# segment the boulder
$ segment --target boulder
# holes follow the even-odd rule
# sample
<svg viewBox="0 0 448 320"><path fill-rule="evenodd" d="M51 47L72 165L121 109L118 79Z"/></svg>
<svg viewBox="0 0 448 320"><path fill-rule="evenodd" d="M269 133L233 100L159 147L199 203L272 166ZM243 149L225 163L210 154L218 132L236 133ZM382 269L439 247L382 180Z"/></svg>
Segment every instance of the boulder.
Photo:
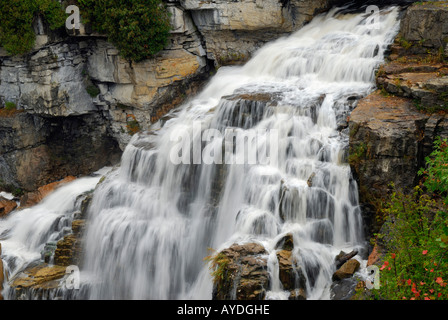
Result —
<svg viewBox="0 0 448 320"><path fill-rule="evenodd" d="M351 259L346 262L333 274L332 279L334 281L336 281L352 277L354 273L358 270L360 266L360 262L355 259Z"/></svg>
<svg viewBox="0 0 448 320"><path fill-rule="evenodd" d="M11 212L15 209L17 208L17 204L15 201L6 199L2 197L0 197L0 218L4 218L5 217Z"/></svg>
<svg viewBox="0 0 448 320"><path fill-rule="evenodd" d="M53 266L46 264L41 264L37 266L32 266L26 269L22 272L15 276L11 281L10 286L15 289L15 296L17 299L21 299L21 296L32 290L38 295L38 291L42 291L54 289L58 288L61 280L66 274L66 267L60 266Z"/></svg>
<svg viewBox="0 0 448 320"><path fill-rule="evenodd" d="M292 251L288 250L281 250L277 252L277 257L279 265L279 278L284 290L290 291L293 296L299 292L301 293L295 296L296 298L301 297L306 297L306 279Z"/></svg>
<svg viewBox="0 0 448 320"><path fill-rule="evenodd" d="M335 261L336 269L338 269L349 260L356 256L358 253L358 251L357 250L353 250L353 251L349 253L344 253L346 252L342 251L335 257Z"/></svg>
<svg viewBox="0 0 448 320"><path fill-rule="evenodd" d="M213 300L262 300L264 297L269 284L269 276L267 270L267 263L266 250L262 245L255 243L242 244L244 245L235 244L230 247L219 252L213 259L219 259L219 265L216 267L221 268L222 277L215 277L214 283L213 296Z"/></svg>
<svg viewBox="0 0 448 320"><path fill-rule="evenodd" d="M294 242L293 235L290 233L288 233L279 240L275 246L275 249L279 249L287 251L292 251L294 247Z"/></svg>

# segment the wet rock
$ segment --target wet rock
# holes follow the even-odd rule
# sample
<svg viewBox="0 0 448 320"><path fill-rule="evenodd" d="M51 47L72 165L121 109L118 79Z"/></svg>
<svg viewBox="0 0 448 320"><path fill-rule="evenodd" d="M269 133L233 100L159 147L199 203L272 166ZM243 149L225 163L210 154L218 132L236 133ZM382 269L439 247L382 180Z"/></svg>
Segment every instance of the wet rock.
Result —
<svg viewBox="0 0 448 320"><path fill-rule="evenodd" d="M353 278L346 278L339 281L333 282L330 288L330 299L333 300L350 300L352 296L356 293L357 283L358 285L358 280L357 280Z"/></svg>
<svg viewBox="0 0 448 320"><path fill-rule="evenodd" d="M37 204L54 191L59 187L67 183L74 181L77 177L69 176L61 180L39 187L37 191L28 193L21 197L20 202L21 204L21 208L24 208L36 205Z"/></svg>
<svg viewBox="0 0 448 320"><path fill-rule="evenodd" d="M314 171L309 178L308 177L307 184L310 188L311 187L313 186L313 179L315 178L316 174Z"/></svg>
<svg viewBox="0 0 448 320"><path fill-rule="evenodd" d="M304 288L303 290L302 288L300 289L292 290L290 293L290 297L289 295L288 300L306 300L307 298L306 292Z"/></svg>
<svg viewBox="0 0 448 320"><path fill-rule="evenodd" d="M54 254L55 251L57 247L57 243L55 242L50 242L45 244L44 248L41 253L41 259L46 263L50 263L51 258Z"/></svg>
<svg viewBox="0 0 448 320"><path fill-rule="evenodd" d="M355 259L351 259L346 262L333 274L332 279L334 281L342 280L343 279L352 277L354 273L358 270L360 266L360 262Z"/></svg>
<svg viewBox="0 0 448 320"><path fill-rule="evenodd" d="M301 292L301 296L306 298L306 281L302 270L294 256L293 252L288 250L281 250L277 252L277 257L279 265L279 278L284 290L288 290L295 293L295 290L299 290Z"/></svg>
<svg viewBox="0 0 448 320"><path fill-rule="evenodd" d="M221 269L222 277L215 278L213 293L213 299L218 300L262 300L264 297L269 284L269 278L267 270L267 265L266 250L262 245L255 243L250 243L242 245L235 244L228 248L221 251L217 256L221 264L217 267Z"/></svg>
<svg viewBox="0 0 448 320"><path fill-rule="evenodd" d="M51 266L47 264L42 264L42 265L30 267L18 275L12 280L11 287L15 288L16 290L33 288L37 288L45 286L48 286L48 283L63 278L66 272L66 267L60 266Z"/></svg>
<svg viewBox="0 0 448 320"><path fill-rule="evenodd" d="M59 266L80 265L82 261L80 261L82 254L82 242L83 244L82 238L79 233L77 234L72 233L64 237L64 238L57 242L57 247L54 253L54 263Z"/></svg>
<svg viewBox="0 0 448 320"><path fill-rule="evenodd" d="M6 199L2 197L0 197L0 218L4 218L5 217L11 212L15 209L17 208L17 204L15 201Z"/></svg>
<svg viewBox="0 0 448 320"><path fill-rule="evenodd" d="M349 260L356 256L358 253L358 251L357 250L353 250L353 251L349 253L344 253L346 252L342 251L335 257L335 264L337 269L338 269Z"/></svg>
<svg viewBox="0 0 448 320"><path fill-rule="evenodd" d="M261 121L266 111L270 107L275 106L278 99L278 93L254 92L244 92L228 96L223 97L219 108L221 113L220 120L224 128L225 127L236 127L246 129L253 127Z"/></svg>
<svg viewBox="0 0 448 320"><path fill-rule="evenodd" d="M290 233L288 233L279 240L275 246L275 249L280 249L288 251L292 251L294 247L294 242L293 235Z"/></svg>
<svg viewBox="0 0 448 320"><path fill-rule="evenodd" d="M15 290L9 298L23 300L28 299L28 296L32 291L34 298L37 298L45 292L56 289L60 286L61 281L64 277L66 273L66 267L60 266L52 266L48 264L42 264L35 266L30 266L22 272L17 275L10 281L10 287Z"/></svg>

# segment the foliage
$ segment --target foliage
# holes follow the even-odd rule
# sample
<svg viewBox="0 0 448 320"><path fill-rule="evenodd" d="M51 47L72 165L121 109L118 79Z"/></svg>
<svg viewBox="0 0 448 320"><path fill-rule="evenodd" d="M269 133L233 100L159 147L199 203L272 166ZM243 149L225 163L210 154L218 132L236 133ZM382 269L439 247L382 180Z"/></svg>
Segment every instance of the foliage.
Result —
<svg viewBox="0 0 448 320"><path fill-rule="evenodd" d="M445 203L448 204L448 146L447 139L442 140L439 136L435 141L434 146L434 150L429 157L426 157L426 168L422 168L419 172L419 175L425 175L424 185L431 193L439 195L445 198Z"/></svg>
<svg viewBox="0 0 448 320"><path fill-rule="evenodd" d="M0 110L0 117L10 117L22 112L24 111L22 110L17 110L17 106L14 102L8 101L7 101L2 109L1 107Z"/></svg>
<svg viewBox="0 0 448 320"><path fill-rule="evenodd" d="M209 268L211 271L211 275L213 278L214 283L218 285L218 286L225 280L227 267L230 261L230 259L223 253L222 252L208 256L203 260L209 263L210 263Z"/></svg>
<svg viewBox="0 0 448 320"><path fill-rule="evenodd" d="M390 233L382 235L387 239L386 243L388 252L380 269L380 290L373 290L373 296L377 299L400 300L404 299L415 300L435 300L448 298L448 289L446 285L448 281L448 267L447 263L448 253L448 220L447 207L442 203L433 199L422 191L418 186L412 195L408 195L398 192L393 193L392 198L386 211L388 215L387 228Z"/></svg>
<svg viewBox="0 0 448 320"><path fill-rule="evenodd" d="M425 179L421 186L416 186L412 194L405 194L394 189L390 200L386 205L384 211L387 219L379 236L383 241L387 253L380 269L380 289L371 291L372 297L376 299L401 300L429 300L448 299L448 203L447 199L448 184L448 154L447 141L438 138L435 142L434 152L426 160L426 168L419 171L420 175L425 175Z"/></svg>
<svg viewBox="0 0 448 320"><path fill-rule="evenodd" d="M41 16L48 24L51 30L57 29L63 26L65 22L66 16L60 4L57 0L0 0L0 46L4 47L8 53L15 55L19 54L23 54L30 51L34 45L35 35L32 25L37 16Z"/></svg>
<svg viewBox="0 0 448 320"><path fill-rule="evenodd" d="M132 136L133 135L141 131L140 125L138 121L136 119L134 115L127 115L127 123L126 127L127 127L128 134Z"/></svg>
<svg viewBox="0 0 448 320"><path fill-rule="evenodd" d="M5 103L5 109L9 111L16 109L16 104L13 102L8 101L8 102Z"/></svg>
<svg viewBox="0 0 448 320"><path fill-rule="evenodd" d="M163 49L168 39L170 28L169 13L161 0L78 0L84 22L90 23L93 29L108 36L109 41L116 45L123 57L137 62L145 59L150 58Z"/></svg>
<svg viewBox="0 0 448 320"><path fill-rule="evenodd" d="M100 89L94 85L92 83L90 86L89 84L86 88L87 93L93 98L98 96L100 93Z"/></svg>

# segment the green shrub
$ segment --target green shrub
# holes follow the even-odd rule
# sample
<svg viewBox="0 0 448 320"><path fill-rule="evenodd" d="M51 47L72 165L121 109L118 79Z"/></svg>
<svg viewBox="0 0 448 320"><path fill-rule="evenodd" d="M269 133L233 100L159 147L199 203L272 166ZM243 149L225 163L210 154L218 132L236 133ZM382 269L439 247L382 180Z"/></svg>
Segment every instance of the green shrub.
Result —
<svg viewBox="0 0 448 320"><path fill-rule="evenodd" d="M426 158L426 168L420 170L418 174L426 176L423 183L415 188L413 193L407 194L393 190L390 200L385 206L384 213L387 218L378 237L382 239L387 253L380 269L380 289L372 291L371 297L378 299L399 300L407 299L412 300L429 300L448 299L448 183L448 147L447 140L438 138L435 142L432 154Z"/></svg>
<svg viewBox="0 0 448 320"><path fill-rule="evenodd" d="M15 103L13 102L11 102L9 101L5 103L5 109L9 111L17 109L15 108L17 107Z"/></svg>
<svg viewBox="0 0 448 320"><path fill-rule="evenodd" d="M0 46L4 47L8 53L15 55L29 52L33 47L35 39L35 34L32 27L32 23L36 16L40 15L49 25L52 30L62 27L65 23L66 16L60 4L57 0L0 0Z"/></svg>
<svg viewBox="0 0 448 320"><path fill-rule="evenodd" d="M124 58L138 62L144 59L150 58L163 49L169 37L170 25L169 14L165 6L161 0L78 0L84 22L90 23L93 29L108 36L108 40L117 47Z"/></svg>
<svg viewBox="0 0 448 320"><path fill-rule="evenodd" d="M388 232L382 235L385 239L387 254L380 269L380 290L373 290L373 297L377 299L396 300L429 300L448 299L448 275L448 266L447 262L448 256L447 246L448 242L448 219L447 208L444 204L433 199L417 187L412 195L407 195L400 192L394 192L386 210L388 217L385 228Z"/></svg>
<svg viewBox="0 0 448 320"><path fill-rule="evenodd" d="M86 88L87 93L93 98L97 97L100 93L100 89L94 85L92 83L90 86L89 84Z"/></svg>
<svg viewBox="0 0 448 320"><path fill-rule="evenodd" d="M419 175L425 176L424 186L428 189L429 192L439 195L445 198L445 201L448 205L448 143L446 138L442 140L439 136L435 141L434 146L434 150L429 157L426 157L426 168L422 168L419 172Z"/></svg>

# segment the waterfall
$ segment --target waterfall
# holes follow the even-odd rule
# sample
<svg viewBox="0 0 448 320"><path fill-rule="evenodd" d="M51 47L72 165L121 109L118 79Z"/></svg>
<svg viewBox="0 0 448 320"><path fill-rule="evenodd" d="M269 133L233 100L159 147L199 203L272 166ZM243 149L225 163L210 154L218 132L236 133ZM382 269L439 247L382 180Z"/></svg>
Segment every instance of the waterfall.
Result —
<svg viewBox="0 0 448 320"><path fill-rule="evenodd" d="M392 7L381 10L379 29L374 29L368 22L366 14L342 14L336 9L317 17L299 31L264 46L243 66L221 67L202 92L152 126L150 130L134 136L123 154L121 165L110 172L102 183L97 186L89 210L89 219L85 237L84 264L81 271L83 288L77 299L208 299L212 298L213 280L204 258L210 254L210 248L218 252L232 245L253 242L263 245L266 250L271 287L267 289L266 299L287 299L289 294L283 290L278 278L278 265L275 254L275 244L286 234L293 234L295 258L304 272L308 299L328 299L335 256L342 250L364 249L366 245L356 183L347 162L348 140L347 119L357 100L375 90L375 71L384 59L384 53L398 32L398 9ZM40 245L51 238L47 235L36 243ZM242 147L237 143L240 136L244 138Z"/></svg>
<svg viewBox="0 0 448 320"><path fill-rule="evenodd" d="M71 232L71 225L75 213L79 211L82 199L81 195L85 193L93 191L102 176L108 172L111 168L105 168L87 177L81 178L62 186L57 189L36 206L15 211L10 214L7 219L0 221L0 240L2 248L2 260L4 261L5 273L10 280L19 274L28 267L38 264L42 258L42 254L47 244L51 244L56 245L56 242ZM6 298L16 298L14 293L8 285L2 294Z"/></svg>
<svg viewBox="0 0 448 320"><path fill-rule="evenodd" d="M358 191L347 160L348 130L338 132L338 126L350 113L353 100L370 93L374 86L375 70L384 59L383 53L398 31L398 9L390 8L382 11L379 31L371 28L363 14L337 14L337 9L317 17L300 31L266 45L244 66L220 68L206 88L147 132L134 137L125 151L121 165L96 191L90 211L91 219L86 240L86 271L97 279L97 285L91 287L88 298L125 299L211 299L212 281L208 267L203 261L210 247L218 251L235 243L256 242L263 244L272 257L273 244L284 234L293 233L297 257L306 271L308 299L327 298L335 254L342 250L363 247L362 221L357 196ZM255 136L257 141L248 148L272 150L274 142L265 135L273 130L276 134L277 161L228 164L232 157L251 150L233 148L228 155L219 154L227 142L225 137L229 129ZM281 286L275 285L267 296L278 297ZM207 163L201 151L216 161ZM306 183L312 175L312 187ZM180 157L174 164L173 154ZM271 276L276 277L274 265Z"/></svg>

